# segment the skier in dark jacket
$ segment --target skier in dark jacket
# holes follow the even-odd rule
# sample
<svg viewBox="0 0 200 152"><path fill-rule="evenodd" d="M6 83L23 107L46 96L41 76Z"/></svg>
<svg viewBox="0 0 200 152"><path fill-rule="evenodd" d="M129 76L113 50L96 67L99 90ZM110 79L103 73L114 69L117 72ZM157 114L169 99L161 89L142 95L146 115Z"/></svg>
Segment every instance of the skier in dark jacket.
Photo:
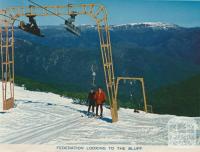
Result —
<svg viewBox="0 0 200 152"><path fill-rule="evenodd" d="M95 102L95 98L94 100L95 93L93 89L91 89L88 95L88 100L87 98L88 104L88 116L91 108L92 106L92 112L94 113Z"/></svg>

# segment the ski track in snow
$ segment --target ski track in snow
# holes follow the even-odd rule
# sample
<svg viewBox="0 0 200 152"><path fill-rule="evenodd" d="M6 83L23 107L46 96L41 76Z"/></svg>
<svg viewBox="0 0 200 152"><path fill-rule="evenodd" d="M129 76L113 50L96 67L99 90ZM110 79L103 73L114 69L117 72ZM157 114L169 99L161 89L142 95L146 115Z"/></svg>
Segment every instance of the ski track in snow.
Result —
<svg viewBox="0 0 200 152"><path fill-rule="evenodd" d="M119 122L115 123L111 123L110 109L104 108L104 119L88 118L85 115L88 106L74 104L72 99L65 98L52 93L48 93L36 92L25 90L21 87L15 87L16 103L16 107L4 113L0 111L0 143L7 144L45 144L58 145L62 144L75 145L79 144L90 145L105 144L103 145L124 144L131 145L135 144L148 145L168 145L168 135L167 124L169 120L177 116L167 115L147 114L143 112L134 114L132 109L127 109L121 108L119 111ZM192 118L196 120L198 127L197 133L198 139L198 143L200 146L200 117ZM0 109L2 109L2 100L0 103Z"/></svg>

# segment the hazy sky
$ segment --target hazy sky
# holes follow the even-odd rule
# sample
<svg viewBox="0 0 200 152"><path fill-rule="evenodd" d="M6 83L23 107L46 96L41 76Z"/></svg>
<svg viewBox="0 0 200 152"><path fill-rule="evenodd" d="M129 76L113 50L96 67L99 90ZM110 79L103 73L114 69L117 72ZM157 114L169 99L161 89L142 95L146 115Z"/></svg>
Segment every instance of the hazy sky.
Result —
<svg viewBox="0 0 200 152"><path fill-rule="evenodd" d="M177 24L181 26L190 27L200 26L200 0L194 0L187 1L177 0L176 1L170 0L160 0L154 1L150 0L33 0L37 2L42 5L60 5L65 4L69 1L69 3L100 3L106 6L109 13L109 24L123 24L127 23L146 22L161 22ZM26 0L0 0L0 8L11 7L9 6L29 5L30 3ZM63 24L63 21L58 18L52 17L37 17L38 21L40 25L44 25L49 24L47 25ZM87 17L78 17L76 23L77 24L95 24L92 20Z"/></svg>

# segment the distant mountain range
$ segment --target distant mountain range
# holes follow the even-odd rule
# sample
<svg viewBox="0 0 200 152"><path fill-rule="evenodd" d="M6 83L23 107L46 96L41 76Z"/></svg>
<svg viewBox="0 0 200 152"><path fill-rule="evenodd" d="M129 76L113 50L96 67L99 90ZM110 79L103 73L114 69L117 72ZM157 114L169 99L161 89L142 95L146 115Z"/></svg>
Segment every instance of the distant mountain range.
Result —
<svg viewBox="0 0 200 152"><path fill-rule="evenodd" d="M119 28L119 29L121 28L125 29L142 28L151 28L157 30L161 29L161 30L163 29L168 30L166 29L171 29L180 28L179 26L174 24L170 24L159 22L145 22L141 23L130 23L128 24L114 25L109 26L114 29Z"/></svg>
<svg viewBox="0 0 200 152"><path fill-rule="evenodd" d="M145 78L146 85L149 90L155 89L160 87L179 82L192 76L200 73L200 50L200 28L185 28L170 24L158 23L131 23L133 24L115 25L111 25L110 28L112 48L114 61L114 65L116 76L139 76ZM65 85L70 84L84 90L90 88L92 79L91 74L91 66L94 65L97 75L96 80L99 85L104 86L103 82L104 78L99 45L98 34L95 26L89 25L83 25L79 26L82 30L81 37L77 37L68 32L61 26L48 26L40 27L45 36L44 38L37 37L26 33L16 28L15 37L15 46L16 74L21 76L30 78L39 81Z"/></svg>

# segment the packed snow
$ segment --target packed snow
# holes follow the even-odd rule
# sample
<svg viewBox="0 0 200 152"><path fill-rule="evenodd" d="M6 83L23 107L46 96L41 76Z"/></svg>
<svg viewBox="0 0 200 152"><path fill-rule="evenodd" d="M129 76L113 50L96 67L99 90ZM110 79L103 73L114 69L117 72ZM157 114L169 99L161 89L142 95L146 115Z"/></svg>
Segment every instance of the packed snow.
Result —
<svg viewBox="0 0 200 152"><path fill-rule="evenodd" d="M114 144L132 145L136 144L147 145L168 145L168 131L167 126L168 122L174 118L185 118L169 115L148 114L143 112L134 114L133 109L128 109L120 108L119 113L119 121L116 123L111 123L110 110L104 107L104 115L103 119L89 118L85 115L88 107L84 105L75 104L73 100L68 98L57 95L52 93L48 93L29 91L21 87L15 87L15 94L16 104L14 109L4 112L0 109L0 143L7 144L44 144L55 145L59 144L78 145L76 144L93 145L102 144L107 145ZM196 121L197 127L197 144L200 144L200 117L188 118ZM2 110L2 102L0 102L1 108Z"/></svg>

